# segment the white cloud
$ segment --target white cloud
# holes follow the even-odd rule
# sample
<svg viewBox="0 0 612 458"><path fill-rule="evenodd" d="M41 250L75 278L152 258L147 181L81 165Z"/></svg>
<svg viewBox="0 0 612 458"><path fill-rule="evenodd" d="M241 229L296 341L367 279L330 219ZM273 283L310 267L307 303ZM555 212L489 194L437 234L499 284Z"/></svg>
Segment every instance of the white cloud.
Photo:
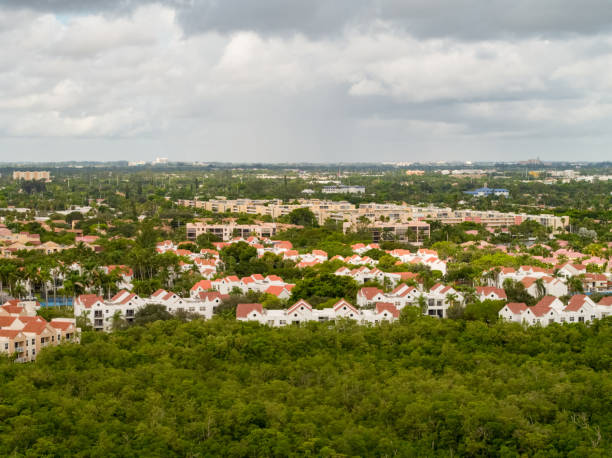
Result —
<svg viewBox="0 0 612 458"><path fill-rule="evenodd" d="M534 37L517 40L458 41L448 38L419 39L378 19L372 28L347 28L338 36L315 39L301 34L273 36L247 31L185 35L173 9L155 4L136 9L129 15L84 14L60 21L53 14L0 10L0 65L0 135L4 137L123 138L157 137L186 158L203 145L229 159L252 158L255 151L261 160L285 160L289 151L299 151L297 159L306 160L310 151L316 159L383 159L367 153L383 146L385 157L400 155L419 138L436 135L436 150L456 155L463 142L477 142L477 135L487 136L486 145L504 151L514 146L503 143L506 137L532 135L537 143L537 130L550 135L608 135L600 126L612 120L610 36L573 37L553 40ZM483 150L466 143L466 151Z"/></svg>

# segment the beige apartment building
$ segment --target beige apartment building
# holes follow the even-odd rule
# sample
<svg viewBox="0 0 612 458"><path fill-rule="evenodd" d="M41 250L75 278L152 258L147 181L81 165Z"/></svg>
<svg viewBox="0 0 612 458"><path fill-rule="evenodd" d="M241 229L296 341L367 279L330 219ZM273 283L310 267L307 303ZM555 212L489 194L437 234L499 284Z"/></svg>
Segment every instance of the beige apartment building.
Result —
<svg viewBox="0 0 612 458"><path fill-rule="evenodd" d="M19 180L32 181L43 180L49 182L51 181L50 172L48 171L13 171L13 180Z"/></svg>
<svg viewBox="0 0 612 458"><path fill-rule="evenodd" d="M401 223L408 223L412 221L435 220L440 221L445 224L457 224L463 222L472 221L492 228L516 225L528 220L536 221L554 232L563 231L569 224L569 217L546 214L535 215L511 213L504 213L496 211L481 211L469 209L456 210L446 207L421 207L404 204L376 203L368 203L357 206L345 201L329 201L314 199L300 199L297 204L284 204L279 200L266 201L262 200L239 199L235 200L216 199L207 201L179 200L178 205L200 208L213 212L244 213L254 215L266 215L275 218L285 215L298 208L309 208L317 218L320 225L329 219L340 222L349 222L354 225L366 218L372 222L379 221Z"/></svg>
<svg viewBox="0 0 612 458"><path fill-rule="evenodd" d="M277 226L273 223L264 223L257 225L244 225L232 223L224 224L210 224L203 222L198 222L194 223L187 223L186 228L187 240L195 241L199 235L206 233L212 234L224 241L228 241L235 237L241 237L246 238L252 235L259 237L271 237L277 234Z"/></svg>

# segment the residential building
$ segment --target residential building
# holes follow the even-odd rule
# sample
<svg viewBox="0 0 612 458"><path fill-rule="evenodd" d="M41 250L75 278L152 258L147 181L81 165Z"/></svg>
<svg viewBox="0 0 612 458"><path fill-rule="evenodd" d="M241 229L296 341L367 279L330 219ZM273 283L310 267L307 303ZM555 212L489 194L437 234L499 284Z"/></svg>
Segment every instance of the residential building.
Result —
<svg viewBox="0 0 612 458"><path fill-rule="evenodd" d="M29 302L24 302L17 300L11 300L0 307L0 352L16 355L16 362L27 362L35 360L43 348L69 342L79 343L81 330L77 328L75 319L65 318L57 318L49 322L36 314L36 308Z"/></svg>
<svg viewBox="0 0 612 458"><path fill-rule="evenodd" d="M34 181L43 180L47 182L51 182L50 171L13 171L13 179L16 180Z"/></svg>
<svg viewBox="0 0 612 458"><path fill-rule="evenodd" d="M224 241L228 241L235 237L247 238L254 233L258 237L265 237L269 238L276 235L277 227L275 223L264 223L256 225L247 225L231 223L225 224L208 224L204 222L186 223L187 239L194 242L200 234L209 233L218 237Z"/></svg>

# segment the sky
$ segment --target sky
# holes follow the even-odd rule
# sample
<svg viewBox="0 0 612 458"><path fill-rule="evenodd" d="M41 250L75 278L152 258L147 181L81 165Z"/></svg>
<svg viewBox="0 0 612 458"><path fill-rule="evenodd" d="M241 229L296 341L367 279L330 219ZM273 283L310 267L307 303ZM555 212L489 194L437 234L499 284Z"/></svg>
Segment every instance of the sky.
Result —
<svg viewBox="0 0 612 458"><path fill-rule="evenodd" d="M0 162L88 160L151 160L160 155L173 161L274 162L355 162L456 160L507 161L530 159L595 161L612 160L612 9L606 0L164 0L2 0L0 10Z"/></svg>

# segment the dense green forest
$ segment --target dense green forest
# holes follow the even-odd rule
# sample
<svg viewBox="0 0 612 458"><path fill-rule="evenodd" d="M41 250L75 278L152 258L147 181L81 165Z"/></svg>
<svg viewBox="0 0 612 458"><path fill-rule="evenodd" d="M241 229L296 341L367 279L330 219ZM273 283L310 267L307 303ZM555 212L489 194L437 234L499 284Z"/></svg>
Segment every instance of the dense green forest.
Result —
<svg viewBox="0 0 612 458"><path fill-rule="evenodd" d="M402 456L609 456L612 452L612 381L610 377L612 324L611 318L587 327L579 324L524 328L517 324L440 320L403 314L400 323L375 327L359 326L349 322L282 328L271 328L221 319L183 323L176 320L160 321L109 334L84 333L82 345L67 345L45 349L35 364L13 364L6 358L0 361L0 456Z"/></svg>

